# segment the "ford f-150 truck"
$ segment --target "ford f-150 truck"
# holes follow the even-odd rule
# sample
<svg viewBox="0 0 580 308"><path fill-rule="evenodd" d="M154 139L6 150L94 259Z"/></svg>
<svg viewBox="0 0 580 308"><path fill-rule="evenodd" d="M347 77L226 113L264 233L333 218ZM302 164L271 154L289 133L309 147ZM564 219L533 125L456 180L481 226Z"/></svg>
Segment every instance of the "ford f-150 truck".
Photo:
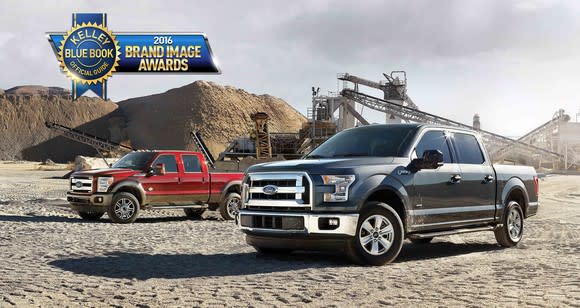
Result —
<svg viewBox="0 0 580 308"><path fill-rule="evenodd" d="M494 232L500 246L512 247L521 241L524 229L524 219L536 214L538 209L538 180L534 167L493 165L477 132L455 128L418 124L394 124L390 125L373 125L349 129L336 134L300 160L277 162L254 165L247 170L242 187L242 205L236 222L245 234L247 243L263 253L276 253L312 249L342 249L354 262L371 265L381 265L396 260L405 238L416 244L429 242L436 236L487 230Z"/></svg>
<svg viewBox="0 0 580 308"><path fill-rule="evenodd" d="M207 209L218 209L224 219L233 219L239 209L242 173L209 172L208 167L202 154L197 152L177 151L138 151L127 154L108 169L98 169L73 173L70 178L70 190L67 194L67 199L73 210L77 211L82 218L89 220L99 219L106 211L111 220L116 223L133 223L142 209L183 209L188 217L199 217Z"/></svg>

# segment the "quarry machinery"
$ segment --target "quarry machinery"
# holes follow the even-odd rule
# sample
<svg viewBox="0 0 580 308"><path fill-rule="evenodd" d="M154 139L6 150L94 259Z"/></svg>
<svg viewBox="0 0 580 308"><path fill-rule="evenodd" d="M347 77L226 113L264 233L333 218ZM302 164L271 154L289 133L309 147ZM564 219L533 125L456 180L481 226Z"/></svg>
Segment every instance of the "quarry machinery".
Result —
<svg viewBox="0 0 580 308"><path fill-rule="evenodd" d="M215 168L215 160L211 153L207 147L199 131L192 131L191 130L190 135L194 142L196 148L204 157L207 163L211 168Z"/></svg>
<svg viewBox="0 0 580 308"><path fill-rule="evenodd" d="M44 126L57 132L64 137L93 147L105 162L108 166L109 165L103 153L108 153L114 155L122 155L137 150L132 147L118 143L95 136L82 131L59 124L54 122L46 121Z"/></svg>
<svg viewBox="0 0 580 308"><path fill-rule="evenodd" d="M473 129L471 126L452 120L438 116L406 106L402 106L392 102L361 93L349 88L344 88L341 92L342 96L369 108L379 111L392 114L399 118L410 122L421 123L425 123L458 127L468 129ZM516 140L480 129L479 131L484 141L487 148L494 154L498 149L506 147L515 147L523 149L529 153L540 155L546 160L550 160L554 162L554 168L558 168L557 164L565 161L565 158L562 154L551 150L535 146L519 140ZM492 158L497 159L491 154Z"/></svg>
<svg viewBox="0 0 580 308"><path fill-rule="evenodd" d="M256 158L261 159L272 158L272 149L271 144L270 133L268 127L268 123L269 117L267 113L263 112L258 112L251 115L251 119L253 120L255 125L254 132L255 136Z"/></svg>

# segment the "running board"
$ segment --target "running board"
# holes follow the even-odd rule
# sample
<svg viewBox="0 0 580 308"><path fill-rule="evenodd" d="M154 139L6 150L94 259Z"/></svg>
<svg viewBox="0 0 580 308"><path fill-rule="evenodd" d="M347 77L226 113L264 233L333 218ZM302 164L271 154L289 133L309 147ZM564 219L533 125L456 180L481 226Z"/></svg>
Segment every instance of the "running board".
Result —
<svg viewBox="0 0 580 308"><path fill-rule="evenodd" d="M427 233L420 233L410 234L407 238L416 239L431 238L433 237L450 235L466 233L484 231L493 231L495 227L496 226L485 226L483 227L458 229L445 231L439 231Z"/></svg>
<svg viewBox="0 0 580 308"><path fill-rule="evenodd" d="M206 205L168 205L166 206L149 206L145 208L148 210L167 209L184 209L188 208L195 209L206 209L209 207Z"/></svg>

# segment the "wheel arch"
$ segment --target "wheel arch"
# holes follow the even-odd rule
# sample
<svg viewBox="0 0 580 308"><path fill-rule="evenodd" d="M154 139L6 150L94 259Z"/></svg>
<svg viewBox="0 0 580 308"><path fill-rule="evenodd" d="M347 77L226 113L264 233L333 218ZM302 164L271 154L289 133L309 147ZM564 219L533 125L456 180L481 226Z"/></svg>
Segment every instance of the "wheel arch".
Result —
<svg viewBox="0 0 580 308"><path fill-rule="evenodd" d="M368 206L369 202L381 202L386 204L394 210L399 216L403 224L403 228L406 233L407 231L407 226L410 225L408 221L409 217L407 210L407 205L409 201L409 197L406 193L406 190L401 191L401 189L405 189L402 186L398 189L392 186L388 185L384 185L378 187L367 194L363 200L362 204L359 208L359 211Z"/></svg>
<svg viewBox="0 0 580 308"><path fill-rule="evenodd" d="M241 195L241 190L242 182L241 180L239 181L232 181L225 185L224 188L221 193L221 197L220 201L223 201L229 193L234 192L235 192Z"/></svg>
<svg viewBox="0 0 580 308"><path fill-rule="evenodd" d="M121 182L114 187L111 192L114 194L115 193L121 192L125 192L133 194L137 199L138 200L140 205L143 206L146 202L146 197L145 192L143 188L140 183L131 181L124 181L126 182Z"/></svg>
<svg viewBox="0 0 580 308"><path fill-rule="evenodd" d="M510 201L515 201L519 203L521 207L525 217L527 217L527 212L529 201L529 197L523 181L517 177L513 177L507 181L502 192L501 203L502 214Z"/></svg>

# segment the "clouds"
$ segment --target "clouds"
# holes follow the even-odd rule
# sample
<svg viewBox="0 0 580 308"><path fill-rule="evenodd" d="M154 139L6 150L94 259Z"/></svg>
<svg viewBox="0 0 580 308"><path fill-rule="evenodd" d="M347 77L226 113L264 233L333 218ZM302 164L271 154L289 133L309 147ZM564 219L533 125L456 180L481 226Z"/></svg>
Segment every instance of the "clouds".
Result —
<svg viewBox="0 0 580 308"><path fill-rule="evenodd" d="M261 1L147 1L53 1L0 2L0 11L6 12L0 22L0 65L3 69L0 79L0 87L5 88L22 84L58 85L68 88L70 83L60 72L44 33L48 31L64 31L70 27L70 17L72 12L106 12L109 16L109 27L114 31L202 31L208 34L212 48L219 60L223 74L219 76L176 75L116 75L109 81L109 96L115 100L161 92L201 79L211 80L240 87L256 93L267 93L284 98L304 114L310 103L310 89L312 85L320 86L323 92L337 89L336 73L349 72L371 79L380 80L382 72L405 69L409 78L409 93L421 109L469 123L474 112L481 113L483 128L510 135L522 134L549 119L554 111L561 107L574 114L579 107L576 92L580 62L580 23L577 19L580 5L573 1L358 1L299 1L283 2ZM523 114L517 125L505 126L512 114ZM370 121L382 121L383 115L364 110Z"/></svg>

